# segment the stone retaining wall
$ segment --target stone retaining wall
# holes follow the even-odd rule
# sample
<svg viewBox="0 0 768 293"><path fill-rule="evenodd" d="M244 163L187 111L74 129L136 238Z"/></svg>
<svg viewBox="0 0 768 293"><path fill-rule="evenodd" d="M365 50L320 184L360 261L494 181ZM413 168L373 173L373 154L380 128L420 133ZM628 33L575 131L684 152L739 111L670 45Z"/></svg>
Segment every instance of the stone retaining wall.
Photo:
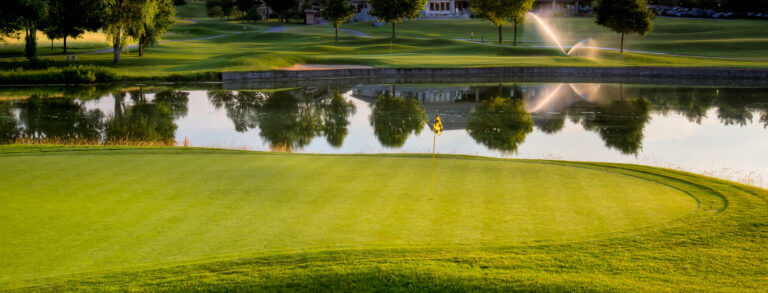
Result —
<svg viewBox="0 0 768 293"><path fill-rule="evenodd" d="M386 68L301 71L264 71L242 72L223 72L222 77L224 83L234 84L257 83L291 83L316 82L327 79L353 79L359 82L374 82L378 80L391 80L431 82L488 82L509 81L550 82L591 82L642 83L724 85L768 86L768 69L685 68L657 67L478 67L476 68Z"/></svg>

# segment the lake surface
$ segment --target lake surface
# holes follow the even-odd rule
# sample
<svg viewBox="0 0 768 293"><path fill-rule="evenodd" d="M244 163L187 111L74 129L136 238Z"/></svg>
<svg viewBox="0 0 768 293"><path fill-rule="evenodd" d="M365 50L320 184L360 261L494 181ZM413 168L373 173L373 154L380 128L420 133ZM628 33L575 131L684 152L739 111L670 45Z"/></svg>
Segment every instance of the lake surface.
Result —
<svg viewBox="0 0 768 293"><path fill-rule="evenodd" d="M768 186L768 88L574 83L527 83L506 82L489 84L372 84L313 86L238 90L238 85L192 85L178 88L154 85L110 87L20 87L0 88L0 143L27 141L60 141L72 143L139 143L184 145L267 151L318 153L432 153L433 137L431 126L438 112L446 129L437 139L436 152L443 154L461 154L497 157L635 163L680 169L761 186Z"/></svg>

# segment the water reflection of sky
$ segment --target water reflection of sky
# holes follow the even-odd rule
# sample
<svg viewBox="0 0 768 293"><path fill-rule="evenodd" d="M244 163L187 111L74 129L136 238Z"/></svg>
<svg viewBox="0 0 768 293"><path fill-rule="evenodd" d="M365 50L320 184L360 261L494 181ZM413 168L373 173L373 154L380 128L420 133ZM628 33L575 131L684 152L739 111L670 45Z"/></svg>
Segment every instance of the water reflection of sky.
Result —
<svg viewBox="0 0 768 293"><path fill-rule="evenodd" d="M626 90L616 85L570 84L526 85L516 91L507 86L498 88L498 92L508 96L521 95L526 111L532 111L537 124L512 153L495 150L477 142L465 129L470 111L477 108L485 98L477 98L477 89L467 86L414 85L400 86L361 86L343 89L343 97L354 104L355 111L348 117L348 133L340 147L333 147L323 135L316 135L305 145L291 151L313 153L431 153L433 137L426 123L419 134L411 134L401 147L385 147L375 133L370 119L378 93L390 93L420 100L431 121L434 110L439 109L450 127L438 138L437 152L444 154L460 154L512 158L543 159L635 163L680 169L768 187L768 130L760 118L768 115L768 96L762 96L768 89L738 90L733 97L721 97L718 89L688 89L662 90L678 96L688 96L709 101L698 122L692 110L684 113L673 107L664 110L666 95L657 95L655 89L632 88ZM648 122L644 124L640 149L634 154L620 151L615 147L608 147L605 138L594 129L586 130L584 122L596 109L581 107L582 121L565 118L561 130L546 134L539 126L549 115L566 112L578 104L606 104L624 98L625 92L627 96L642 95L652 101ZM189 91L186 115L173 116L173 122L176 126L174 140L181 145L187 137L192 146L229 148L268 151L273 147L260 133L260 126L250 127L244 132L236 131L232 117L228 116L227 107L216 108L212 103L208 91ZM750 103L763 103L758 107L735 107L732 114L736 117L752 114L751 119L726 120L721 112L722 105L747 96L751 97ZM108 118L114 113L116 103L110 94L101 98L82 101L86 109L100 109ZM678 102L684 107L695 108L696 103ZM492 87L486 87L484 95L497 90ZM137 102L125 99L125 108ZM146 99L152 101L155 94L147 92ZM19 109L14 109L10 112L19 117Z"/></svg>

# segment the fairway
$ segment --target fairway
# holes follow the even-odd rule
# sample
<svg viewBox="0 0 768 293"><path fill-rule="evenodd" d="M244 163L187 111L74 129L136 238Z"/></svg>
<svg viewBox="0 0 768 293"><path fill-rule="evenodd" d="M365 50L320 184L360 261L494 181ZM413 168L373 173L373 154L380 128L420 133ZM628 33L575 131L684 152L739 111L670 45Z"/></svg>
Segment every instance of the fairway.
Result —
<svg viewBox="0 0 768 293"><path fill-rule="evenodd" d="M505 160L450 156L438 157L434 200L429 200L430 156L383 156L272 154L230 151L122 148L36 148L16 146L0 149L0 197L3 203L0 230L0 288L19 288L32 284L43 285L54 280L77 280L86 276L139 271L183 265L258 257L274 257L313 253L352 251L337 257L357 262L354 251L384 249L384 255L400 250L418 253L438 248L441 252L458 257L491 248L529 247L520 252L545 245L567 245L590 242L593 251L609 239L657 237L661 228L684 227L697 219L705 221L723 209L723 198L697 194L697 186L645 172L606 166L566 162ZM174 284L171 290L187 287L197 276ZM127 280L144 280L133 276Z"/></svg>

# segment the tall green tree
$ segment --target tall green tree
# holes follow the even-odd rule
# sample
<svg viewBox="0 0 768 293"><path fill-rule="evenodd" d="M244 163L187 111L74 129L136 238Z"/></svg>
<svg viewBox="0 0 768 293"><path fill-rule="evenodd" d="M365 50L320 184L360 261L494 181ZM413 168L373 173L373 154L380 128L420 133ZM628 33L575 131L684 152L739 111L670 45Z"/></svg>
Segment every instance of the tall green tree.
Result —
<svg viewBox="0 0 768 293"><path fill-rule="evenodd" d="M50 39L63 38L63 52L67 54L67 38L77 38L82 35L85 31L96 31L101 27L103 20L103 14L101 13L104 9L104 2L99 0L49 0L49 13L44 31Z"/></svg>
<svg viewBox="0 0 768 293"><path fill-rule="evenodd" d="M511 21L514 25L514 43L516 46L517 40L517 26L524 21L526 13L532 8L534 0L472 0L470 5L475 13L481 17L493 23L493 25L497 27L499 36L499 41L500 45L503 41L503 26Z"/></svg>
<svg viewBox="0 0 768 293"><path fill-rule="evenodd" d="M244 22L249 19L257 19L247 14L252 14L255 12L258 16L258 7L262 6L265 3L261 0L235 0L236 7L242 14L240 19ZM253 9L256 8L256 10Z"/></svg>
<svg viewBox="0 0 768 293"><path fill-rule="evenodd" d="M426 8L427 0L370 0L371 8L370 14L378 19L379 21L391 23L392 27L392 39L396 39L396 24L401 22L409 18L414 18L419 16L420 12Z"/></svg>
<svg viewBox="0 0 768 293"><path fill-rule="evenodd" d="M354 17L355 11L353 7L349 4L348 0L325 0L325 7L322 11L322 16L332 24L335 30L335 40L338 41L338 33L340 25L349 19Z"/></svg>
<svg viewBox="0 0 768 293"><path fill-rule="evenodd" d="M111 39L113 44L114 64L120 65L121 52L125 44L132 35L141 35L145 27L145 23L150 23L156 14L155 6L152 0L102 0L105 1L103 32Z"/></svg>
<svg viewBox="0 0 768 293"><path fill-rule="evenodd" d="M596 24L607 27L621 35L621 40L620 51L623 55L625 35L636 33L644 37L652 30L653 26L652 19L656 16L653 12L649 10L646 0L596 0L594 9L596 17Z"/></svg>
<svg viewBox="0 0 768 293"><path fill-rule="evenodd" d="M159 37L174 23L176 11L172 0L150 0L151 10L155 13L142 21L144 21L141 27L136 27L137 29L130 32L131 37L138 40L138 46L139 56L143 56L146 48L156 44Z"/></svg>
<svg viewBox="0 0 768 293"><path fill-rule="evenodd" d="M8 0L2 2L2 9L0 9L0 34L15 37L19 37L17 31L23 30L25 42L25 54L28 59L35 59L37 54L37 31L45 28L48 23L49 4L49 0Z"/></svg>
<svg viewBox="0 0 768 293"><path fill-rule="evenodd" d="M280 21L288 22L288 13L294 9L298 6L299 2L298 0L265 0L266 5L279 15Z"/></svg>

